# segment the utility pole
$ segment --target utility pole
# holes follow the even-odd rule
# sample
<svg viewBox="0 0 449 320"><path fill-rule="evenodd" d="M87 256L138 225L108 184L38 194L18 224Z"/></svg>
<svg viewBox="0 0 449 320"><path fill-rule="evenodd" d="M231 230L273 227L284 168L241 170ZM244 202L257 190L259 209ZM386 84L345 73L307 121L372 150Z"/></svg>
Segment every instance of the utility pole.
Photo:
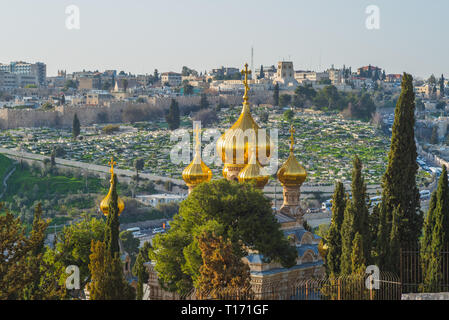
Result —
<svg viewBox="0 0 449 320"><path fill-rule="evenodd" d="M255 73L254 66L254 49L252 45L251 50L251 74L252 75ZM252 80L252 76L251 76L251 77Z"/></svg>

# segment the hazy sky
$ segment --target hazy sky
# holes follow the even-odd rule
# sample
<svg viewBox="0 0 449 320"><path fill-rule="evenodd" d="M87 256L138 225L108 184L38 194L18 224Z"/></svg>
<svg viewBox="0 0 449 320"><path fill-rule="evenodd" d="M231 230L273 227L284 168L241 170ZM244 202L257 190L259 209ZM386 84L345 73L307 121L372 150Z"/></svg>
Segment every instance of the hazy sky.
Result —
<svg viewBox="0 0 449 320"><path fill-rule="evenodd" d="M55 75L59 68L67 71L116 69L134 73L152 73L156 67L160 71L180 71L183 65L202 71L221 66L241 66L246 62L250 63L251 46L254 46L254 66L277 64L280 59L292 60L296 69L324 69L334 64L337 68L345 64L354 68L371 63L386 69L387 73L409 72L416 76L427 77L432 73L449 75L449 18L449 0L420 1L416 0L337 0L128 0L124 1L108 0L0 0L0 62L8 62L12 60L41 61L46 63L48 76ZM367 15L364 11L368 5L377 5L380 10L380 30L369 30L364 26ZM80 10L80 30L70 30L66 28L67 15L64 11L68 5L77 5Z"/></svg>

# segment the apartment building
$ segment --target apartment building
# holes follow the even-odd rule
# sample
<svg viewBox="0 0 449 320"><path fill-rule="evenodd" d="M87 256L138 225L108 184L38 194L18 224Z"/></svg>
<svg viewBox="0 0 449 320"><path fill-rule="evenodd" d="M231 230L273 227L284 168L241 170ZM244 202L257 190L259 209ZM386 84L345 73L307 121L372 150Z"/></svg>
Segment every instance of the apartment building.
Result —
<svg viewBox="0 0 449 320"><path fill-rule="evenodd" d="M34 64L21 61L15 61L8 64L0 64L0 72L5 72L18 75L20 76L20 81L26 83L34 76L37 80L37 85L44 86L46 83L46 65L41 62L34 63Z"/></svg>
<svg viewBox="0 0 449 320"><path fill-rule="evenodd" d="M182 83L182 74L173 72L166 72L161 74L161 82L163 85L167 83L170 85L168 86L180 86Z"/></svg>

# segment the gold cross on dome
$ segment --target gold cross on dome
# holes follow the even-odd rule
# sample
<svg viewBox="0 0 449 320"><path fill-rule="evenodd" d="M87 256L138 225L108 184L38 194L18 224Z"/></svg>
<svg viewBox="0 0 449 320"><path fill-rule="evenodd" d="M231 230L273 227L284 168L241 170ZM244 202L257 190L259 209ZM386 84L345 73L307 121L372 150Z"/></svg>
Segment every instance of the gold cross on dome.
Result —
<svg viewBox="0 0 449 320"><path fill-rule="evenodd" d="M251 70L248 70L248 63L245 64L245 69L243 70L241 70L241 74L245 76L243 83L245 87L245 92L243 98L245 103L249 102L248 101L248 93L250 89L248 83L248 75L251 74Z"/></svg>
<svg viewBox="0 0 449 320"><path fill-rule="evenodd" d="M293 124L290 129L291 136L290 139L291 140L290 147L290 151L293 151L294 140L294 136L293 136L296 131L295 130L293 126Z"/></svg>
<svg viewBox="0 0 449 320"><path fill-rule="evenodd" d="M113 176L114 172L114 165L118 164L114 161L112 156L111 155L111 159L108 163L108 165L112 166L111 167L110 171L112 176Z"/></svg>
<svg viewBox="0 0 449 320"><path fill-rule="evenodd" d="M193 129L195 136L195 147L194 162L196 163L200 163L201 161L201 149L200 132L201 132L200 125L196 124L194 130Z"/></svg>

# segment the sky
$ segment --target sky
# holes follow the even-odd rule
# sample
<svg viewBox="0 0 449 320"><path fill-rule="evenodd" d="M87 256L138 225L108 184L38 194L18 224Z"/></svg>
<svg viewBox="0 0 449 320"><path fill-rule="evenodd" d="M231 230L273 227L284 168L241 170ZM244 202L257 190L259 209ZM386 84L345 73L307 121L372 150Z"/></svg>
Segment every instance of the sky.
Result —
<svg viewBox="0 0 449 320"><path fill-rule="evenodd" d="M156 67L160 72L171 71L180 72L183 65L201 71L223 66L242 67L245 62L251 63L251 47L254 47L254 66L272 65L282 60L293 61L295 70L313 69L318 71L328 69L332 64L336 67L351 66L354 70L358 67L370 64L386 69L387 73L409 72L416 77L426 78L431 75L449 75L449 43L447 35L449 28L449 0L420 1L416 0L239 0L70 0L0 0L0 63L19 60L31 62L41 61L47 64L47 76L54 76L60 68L71 72L85 70L103 70L112 69L139 74L153 73ZM370 4L379 7L379 29L369 29L365 26L368 15L365 10ZM79 29L68 29L66 9L70 4L79 7Z"/></svg>

